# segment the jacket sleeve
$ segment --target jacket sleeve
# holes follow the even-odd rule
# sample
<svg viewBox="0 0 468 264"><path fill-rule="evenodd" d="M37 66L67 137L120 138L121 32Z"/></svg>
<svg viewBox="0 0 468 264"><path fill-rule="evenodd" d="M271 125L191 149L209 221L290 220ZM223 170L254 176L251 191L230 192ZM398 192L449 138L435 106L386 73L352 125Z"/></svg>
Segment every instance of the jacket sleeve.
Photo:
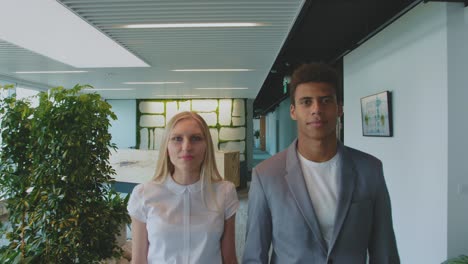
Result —
<svg viewBox="0 0 468 264"><path fill-rule="evenodd" d="M268 263L269 251L272 234L272 225L271 214L263 187L255 168L252 172L252 178L250 186L248 201L248 217L246 231L246 240L242 263L246 264L255 263Z"/></svg>
<svg viewBox="0 0 468 264"><path fill-rule="evenodd" d="M372 231L369 243L369 264L399 264L400 262L393 226L390 199L383 174L382 164L380 162L379 167L379 173L373 211Z"/></svg>

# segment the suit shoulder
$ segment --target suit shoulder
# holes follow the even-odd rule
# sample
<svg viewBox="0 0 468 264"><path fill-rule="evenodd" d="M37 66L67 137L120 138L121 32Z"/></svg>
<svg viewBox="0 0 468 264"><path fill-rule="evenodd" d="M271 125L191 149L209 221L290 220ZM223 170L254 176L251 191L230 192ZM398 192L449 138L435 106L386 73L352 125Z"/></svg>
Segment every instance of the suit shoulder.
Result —
<svg viewBox="0 0 468 264"><path fill-rule="evenodd" d="M287 153L287 149L286 149L282 151L265 160L260 163L254 168L259 175L267 174L271 174L273 172L281 172L285 170L286 164Z"/></svg>
<svg viewBox="0 0 468 264"><path fill-rule="evenodd" d="M368 163L377 165L381 166L382 164L381 160L374 156L370 154L353 148L346 146L345 147L345 151L351 156L353 160L358 162L361 163Z"/></svg>

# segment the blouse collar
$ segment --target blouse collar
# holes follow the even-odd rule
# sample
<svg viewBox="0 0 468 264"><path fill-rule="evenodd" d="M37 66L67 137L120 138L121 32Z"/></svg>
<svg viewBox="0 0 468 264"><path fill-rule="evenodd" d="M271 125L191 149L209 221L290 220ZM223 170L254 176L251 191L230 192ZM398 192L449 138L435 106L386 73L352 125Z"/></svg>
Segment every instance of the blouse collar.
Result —
<svg viewBox="0 0 468 264"><path fill-rule="evenodd" d="M190 192L191 193L199 192L200 191L202 187L202 182L200 178L197 182L187 185L182 185L175 182L171 175L167 175L165 183L166 187L177 194L181 194L185 192L186 190Z"/></svg>

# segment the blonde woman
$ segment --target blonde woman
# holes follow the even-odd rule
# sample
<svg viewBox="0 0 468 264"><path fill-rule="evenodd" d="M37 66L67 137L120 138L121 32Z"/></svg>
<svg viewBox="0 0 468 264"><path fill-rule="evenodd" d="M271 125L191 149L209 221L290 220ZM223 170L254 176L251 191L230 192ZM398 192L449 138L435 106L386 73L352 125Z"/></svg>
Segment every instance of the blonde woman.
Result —
<svg viewBox="0 0 468 264"><path fill-rule="evenodd" d="M168 123L163 137L155 175L152 181L138 185L134 188L129 201L128 210L132 220L132 263L136 264L145 263L210 263L237 263L235 247L235 214L239 205L235 188L233 184L222 180L216 166L213 145L207 124L198 114L191 112L183 112L174 116Z"/></svg>

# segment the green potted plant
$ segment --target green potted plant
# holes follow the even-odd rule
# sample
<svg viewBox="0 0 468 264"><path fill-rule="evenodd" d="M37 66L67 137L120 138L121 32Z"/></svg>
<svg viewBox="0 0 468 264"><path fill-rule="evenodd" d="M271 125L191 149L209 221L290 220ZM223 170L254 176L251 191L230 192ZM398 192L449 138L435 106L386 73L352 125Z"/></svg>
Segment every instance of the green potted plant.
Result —
<svg viewBox="0 0 468 264"><path fill-rule="evenodd" d="M254 139L255 147L258 148L260 147L260 130L255 130L253 136L254 134L255 141Z"/></svg>
<svg viewBox="0 0 468 264"><path fill-rule="evenodd" d="M447 260L442 263L443 264L468 264L468 256L466 255L460 255L460 256L453 258Z"/></svg>
<svg viewBox="0 0 468 264"><path fill-rule="evenodd" d="M110 149L116 146L110 143L111 137L108 131L110 124L110 118L117 119L110 106L97 94L80 94L80 90L88 86L76 85L73 89L54 88L47 92L39 92L39 105L33 109L28 102L11 97L0 100L0 114L3 114L1 126L2 145L0 155L0 193L7 201L6 206L9 212L8 220L11 227L6 233L9 244L0 249L0 263L96 263L107 258L119 256L122 252L116 243L116 238L123 224L129 223L130 219L126 211L127 198L122 198L112 188L114 170L109 164Z"/></svg>

